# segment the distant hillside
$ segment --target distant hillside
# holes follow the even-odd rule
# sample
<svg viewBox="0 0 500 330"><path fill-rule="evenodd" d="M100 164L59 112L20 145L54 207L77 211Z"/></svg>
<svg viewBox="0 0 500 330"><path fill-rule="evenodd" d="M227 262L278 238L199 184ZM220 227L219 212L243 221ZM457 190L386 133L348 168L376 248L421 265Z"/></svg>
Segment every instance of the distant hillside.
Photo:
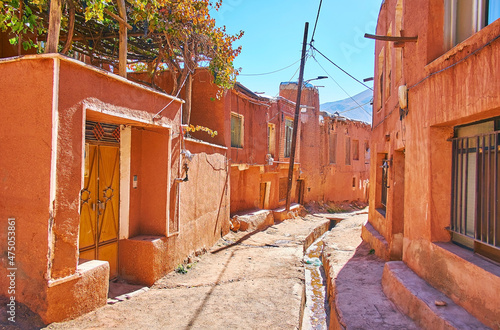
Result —
<svg viewBox="0 0 500 330"><path fill-rule="evenodd" d="M342 116L351 119L363 121L372 124L372 118L371 116L372 112L372 107L370 103L373 97L373 92L368 89L358 94L353 96L353 99L349 98L333 102L328 102L320 105L320 109L332 115L337 111ZM359 107L360 104L362 108ZM352 100L356 100L356 102Z"/></svg>

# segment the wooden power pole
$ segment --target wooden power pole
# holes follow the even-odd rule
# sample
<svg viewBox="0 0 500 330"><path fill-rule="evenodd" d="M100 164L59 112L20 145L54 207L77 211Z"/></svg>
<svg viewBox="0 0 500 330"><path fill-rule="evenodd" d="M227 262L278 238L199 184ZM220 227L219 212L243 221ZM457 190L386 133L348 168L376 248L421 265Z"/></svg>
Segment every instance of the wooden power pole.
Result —
<svg viewBox="0 0 500 330"><path fill-rule="evenodd" d="M307 42L308 32L309 23L307 21L305 24L303 44L301 62L300 66L298 86L294 120L293 126L293 130L291 151L289 164L288 183L287 187L286 208L286 212L290 211L291 197L291 191L293 179L293 173L297 140L298 123L300 114L301 94L302 90L303 78L305 63L305 58Z"/></svg>

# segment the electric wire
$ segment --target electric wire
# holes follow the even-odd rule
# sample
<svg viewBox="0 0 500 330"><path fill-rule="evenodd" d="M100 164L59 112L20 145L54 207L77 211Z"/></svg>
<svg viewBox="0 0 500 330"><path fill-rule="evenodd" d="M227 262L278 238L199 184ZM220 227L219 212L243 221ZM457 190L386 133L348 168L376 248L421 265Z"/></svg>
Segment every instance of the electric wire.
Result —
<svg viewBox="0 0 500 330"><path fill-rule="evenodd" d="M321 9L322 4L322 0L320 0L319 6L316 19L313 31L311 38L310 44L312 44L314 41L314 37L318 21Z"/></svg>
<svg viewBox="0 0 500 330"><path fill-rule="evenodd" d="M268 75L276 73L282 71L291 67L301 61L301 59L300 59L295 62L283 68L273 71L264 73L248 74L239 74L239 76L257 76Z"/></svg>
<svg viewBox="0 0 500 330"><path fill-rule="evenodd" d="M332 64L344 73L350 77L354 80L362 85L367 88L373 91L373 88L370 87L365 84L350 74L345 70L331 60L325 55L316 48L311 44L309 46L321 55Z"/></svg>
<svg viewBox="0 0 500 330"><path fill-rule="evenodd" d="M157 113L153 116L153 120L157 118L168 106L173 103L175 99L173 99ZM189 75L188 73L185 78L175 97L176 98L178 98L179 95L186 82Z"/></svg>
<svg viewBox="0 0 500 330"><path fill-rule="evenodd" d="M320 67L329 77L329 78L333 80L342 91L352 100L365 112L371 117L372 117L372 114L367 111L362 106L335 80L332 75L330 75L318 61L314 55L311 56Z"/></svg>
<svg viewBox="0 0 500 330"><path fill-rule="evenodd" d="M371 101L369 101L367 102L362 104L358 106L348 109L349 110L344 110L338 113L340 114L352 111L364 106L371 103Z"/></svg>
<svg viewBox="0 0 500 330"><path fill-rule="evenodd" d="M466 56L460 60L440 70L431 73L418 82L407 88L409 90L415 87L421 83L434 75L435 75L449 69L464 61L473 55L477 53L495 41L500 38L500 35L497 35L497 36L479 48L470 53Z"/></svg>

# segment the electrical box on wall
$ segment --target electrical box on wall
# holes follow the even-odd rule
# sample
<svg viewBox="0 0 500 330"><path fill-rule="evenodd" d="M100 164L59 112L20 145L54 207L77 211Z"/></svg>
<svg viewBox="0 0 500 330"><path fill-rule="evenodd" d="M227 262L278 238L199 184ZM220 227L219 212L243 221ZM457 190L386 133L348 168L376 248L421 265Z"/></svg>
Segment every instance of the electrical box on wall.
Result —
<svg viewBox="0 0 500 330"><path fill-rule="evenodd" d="M138 177L139 176L135 175L133 177L133 188L136 189L138 185Z"/></svg>

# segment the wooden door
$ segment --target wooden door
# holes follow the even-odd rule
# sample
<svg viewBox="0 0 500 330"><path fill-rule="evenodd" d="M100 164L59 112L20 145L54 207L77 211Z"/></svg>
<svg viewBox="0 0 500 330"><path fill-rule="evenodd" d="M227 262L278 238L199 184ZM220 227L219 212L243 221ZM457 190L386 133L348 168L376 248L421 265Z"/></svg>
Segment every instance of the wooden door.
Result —
<svg viewBox="0 0 500 330"><path fill-rule="evenodd" d="M118 270L118 244L119 222L119 146L95 145L87 144L85 152L85 175L84 186L80 195L81 202L80 217L80 231L79 242L81 259L100 260L108 261L110 266L110 278L116 277Z"/></svg>

